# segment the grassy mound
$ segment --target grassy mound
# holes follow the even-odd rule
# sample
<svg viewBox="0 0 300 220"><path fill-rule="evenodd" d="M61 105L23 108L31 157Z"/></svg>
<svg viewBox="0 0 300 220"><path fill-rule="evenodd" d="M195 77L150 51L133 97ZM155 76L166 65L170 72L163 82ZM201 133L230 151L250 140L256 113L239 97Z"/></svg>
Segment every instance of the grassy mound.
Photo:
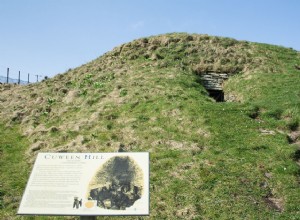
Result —
<svg viewBox="0 0 300 220"><path fill-rule="evenodd" d="M300 64L300 54L292 49L269 45L237 41L233 39L193 34L175 33L139 39L120 46L87 64L37 84L25 86L1 85L0 112L0 120L3 124L19 129L25 141L22 150L12 150L19 157L26 158L30 165L38 152L108 152L117 150L122 143L128 151L151 151L151 174L150 178L151 192L150 219L202 219L234 219L247 218L252 219L273 218L292 219L300 215L299 168L297 164L299 157L300 87L300 71L294 67ZM231 102L216 103L208 94L201 82L201 75L209 72L229 74L229 78L222 86L226 96L231 97ZM17 202L1 199L1 215L15 218L15 209L10 207ZM4 175L21 172L19 166L10 166L3 170ZM12 191L5 186L1 192L2 199ZM21 195L24 185L24 180L21 185L14 194ZM2 164L10 164L8 157L2 157ZM0 132L7 132L3 125ZM1 143L0 147L6 149L6 145Z"/></svg>

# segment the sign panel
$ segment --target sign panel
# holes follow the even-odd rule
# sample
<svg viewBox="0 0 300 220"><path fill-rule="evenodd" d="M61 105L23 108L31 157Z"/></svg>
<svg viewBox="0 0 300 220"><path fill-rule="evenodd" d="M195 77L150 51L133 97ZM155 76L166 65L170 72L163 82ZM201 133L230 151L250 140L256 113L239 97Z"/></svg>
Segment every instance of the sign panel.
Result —
<svg viewBox="0 0 300 220"><path fill-rule="evenodd" d="M120 153L39 153L36 160L25 190L18 212L18 214L25 215L95 215L149 215L149 153L127 153Z"/></svg>

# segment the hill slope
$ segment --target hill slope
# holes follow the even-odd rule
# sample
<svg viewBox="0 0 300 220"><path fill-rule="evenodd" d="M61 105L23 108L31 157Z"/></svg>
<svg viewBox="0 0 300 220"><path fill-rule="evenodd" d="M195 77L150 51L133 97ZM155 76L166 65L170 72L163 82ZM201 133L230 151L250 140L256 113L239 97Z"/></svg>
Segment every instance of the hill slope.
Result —
<svg viewBox="0 0 300 220"><path fill-rule="evenodd" d="M297 51L277 46L237 41L232 39L193 34L175 33L139 39L120 46L87 64L37 84L32 84L27 86L1 85L0 112L1 132L7 136L17 135L19 142L23 143L23 148L11 138L1 141L1 163L8 164L10 158L18 155L20 163L28 174L30 167L26 162L33 162L37 152L108 152L117 150L122 143L128 151L151 151L151 219L171 219L175 217L184 219L205 218L248 218L253 219L278 217L289 219L300 215L299 205L300 197L298 160L299 156L300 72L295 66L300 65L300 56ZM1 167L2 178L1 205L1 213L3 217L13 216L26 180L22 180L9 174L21 172L19 166L8 168ZM204 76L219 76L224 73L226 80L221 80L218 88L224 92L226 102L217 102L209 96L210 89L206 90ZM16 189L11 190L11 184L17 185Z"/></svg>

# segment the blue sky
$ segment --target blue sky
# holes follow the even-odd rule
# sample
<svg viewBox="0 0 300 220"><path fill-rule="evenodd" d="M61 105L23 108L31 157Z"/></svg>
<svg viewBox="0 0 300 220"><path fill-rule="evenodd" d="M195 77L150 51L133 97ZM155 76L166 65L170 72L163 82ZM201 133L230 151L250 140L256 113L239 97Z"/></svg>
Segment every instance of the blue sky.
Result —
<svg viewBox="0 0 300 220"><path fill-rule="evenodd" d="M64 73L67 69L76 67L88 62L119 45L142 37L173 32L186 32L231 37L236 39L280 45L293 48L300 51L300 0L295 0L0 0L0 75L6 76L6 70L9 66L11 76L16 78L20 70L23 79L27 80L27 73L31 73L31 81L35 80L35 74L51 77L58 73Z"/></svg>

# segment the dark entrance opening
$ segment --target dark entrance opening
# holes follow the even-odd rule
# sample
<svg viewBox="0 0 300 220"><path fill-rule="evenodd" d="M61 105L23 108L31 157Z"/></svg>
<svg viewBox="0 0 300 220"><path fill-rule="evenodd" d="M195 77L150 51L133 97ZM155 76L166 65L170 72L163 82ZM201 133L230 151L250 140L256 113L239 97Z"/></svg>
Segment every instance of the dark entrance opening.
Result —
<svg viewBox="0 0 300 220"><path fill-rule="evenodd" d="M216 100L216 102L224 102L224 94L223 90L207 90L209 94L209 96Z"/></svg>

